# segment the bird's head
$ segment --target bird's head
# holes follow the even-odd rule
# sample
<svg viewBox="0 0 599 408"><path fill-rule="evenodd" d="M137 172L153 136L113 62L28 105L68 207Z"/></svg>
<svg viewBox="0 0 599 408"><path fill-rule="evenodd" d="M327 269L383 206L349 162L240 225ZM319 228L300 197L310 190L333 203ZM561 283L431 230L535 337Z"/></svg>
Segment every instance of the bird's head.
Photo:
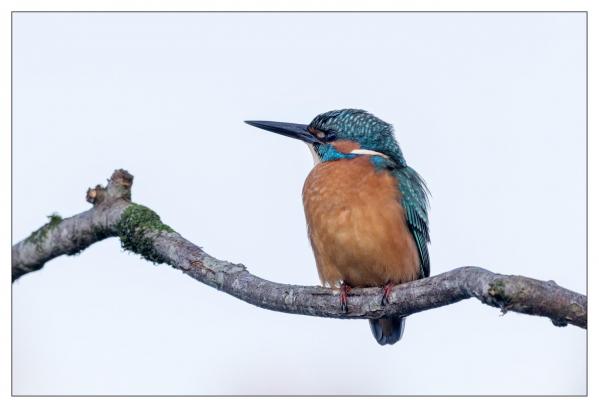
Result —
<svg viewBox="0 0 599 408"><path fill-rule="evenodd" d="M318 115L307 125L281 122L261 121L245 121L250 125L273 132L304 141L308 143L316 158L321 161L335 160L354 157L358 154L380 155L400 165L406 165L398 144L393 135L393 129L391 125L364 110L354 109L343 109L331 111Z"/></svg>

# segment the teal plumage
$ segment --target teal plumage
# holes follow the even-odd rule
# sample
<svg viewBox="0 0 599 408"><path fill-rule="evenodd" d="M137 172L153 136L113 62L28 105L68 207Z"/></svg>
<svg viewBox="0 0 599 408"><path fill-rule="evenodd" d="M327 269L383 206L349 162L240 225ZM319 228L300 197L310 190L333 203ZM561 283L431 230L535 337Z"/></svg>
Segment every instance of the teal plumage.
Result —
<svg viewBox="0 0 599 408"><path fill-rule="evenodd" d="M364 110L356 109L343 109L327 112L319 115L310 122L309 127L321 130L337 138L356 141L362 148L380 152L390 157L395 164L402 166L406 164L398 144L393 135L393 129L391 125Z"/></svg>
<svg viewBox="0 0 599 408"><path fill-rule="evenodd" d="M428 191L426 185L418 173L409 166L393 169L393 176L398 180L399 188L402 194L402 205L405 210L407 222L416 242L420 256L421 266L421 278L430 276L430 263L428 249L427 245L430 241L427 209L428 211L428 199L427 195Z"/></svg>

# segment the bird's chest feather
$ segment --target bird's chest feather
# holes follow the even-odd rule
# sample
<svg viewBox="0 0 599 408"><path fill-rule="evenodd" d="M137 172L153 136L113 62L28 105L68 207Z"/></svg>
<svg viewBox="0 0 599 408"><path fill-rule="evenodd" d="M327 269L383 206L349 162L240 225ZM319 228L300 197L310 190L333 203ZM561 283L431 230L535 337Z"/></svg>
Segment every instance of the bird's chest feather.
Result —
<svg viewBox="0 0 599 408"><path fill-rule="evenodd" d="M321 281L332 286L342 281L352 286L379 286L390 282L399 283L418 279L420 261L416 245L406 222L396 179L388 171L377 171L367 156L352 159L324 162L316 165L307 178L303 190L303 200L310 239L315 255Z"/></svg>

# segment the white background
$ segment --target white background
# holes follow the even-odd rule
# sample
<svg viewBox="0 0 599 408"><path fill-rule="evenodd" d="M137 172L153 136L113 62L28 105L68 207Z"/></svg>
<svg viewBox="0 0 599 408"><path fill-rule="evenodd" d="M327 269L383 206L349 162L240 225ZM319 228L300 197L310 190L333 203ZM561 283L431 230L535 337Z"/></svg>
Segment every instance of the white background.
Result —
<svg viewBox="0 0 599 408"><path fill-rule="evenodd" d="M122 166L135 175L133 199L156 210L166 223L216 257L242 263L262 278L288 283L317 284L317 274L306 234L300 191L313 159L300 143L244 125L245 118L308 123L318 112L347 107L364 108L394 125L406 159L427 181L431 192L432 275L463 265L479 265L499 273L528 275L585 293L585 15L548 13L228 14L16 14L13 21L13 238L16 243L46 221L45 216L56 211L65 217L85 210L84 192ZM365 321L343 321L281 314L259 309L202 285L167 266L154 266L120 250L118 240L111 239L92 246L77 257L61 257L13 284L13 393L22 394L582 394L586 392L586 332L576 327L556 328L547 319L501 312L472 300L409 317L403 341L389 348L377 345Z"/></svg>

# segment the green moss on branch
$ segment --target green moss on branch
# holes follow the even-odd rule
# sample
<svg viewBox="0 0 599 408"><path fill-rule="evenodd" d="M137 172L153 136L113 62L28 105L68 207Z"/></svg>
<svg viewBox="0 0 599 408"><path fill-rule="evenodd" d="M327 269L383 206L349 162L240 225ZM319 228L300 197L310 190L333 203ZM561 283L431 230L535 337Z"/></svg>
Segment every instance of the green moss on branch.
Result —
<svg viewBox="0 0 599 408"><path fill-rule="evenodd" d="M31 233L29 237L25 240L35 244L37 250L39 251L50 230L56 227L63 219L59 214L54 213L46 217L50 220L37 230Z"/></svg>
<svg viewBox="0 0 599 408"><path fill-rule="evenodd" d="M151 235L163 232L173 232L173 229L161 221L159 216L152 210L142 205L136 204L131 204L124 211L116 227L117 232L121 241L122 248L139 254L144 258L154 263L162 263L165 261L154 249Z"/></svg>

